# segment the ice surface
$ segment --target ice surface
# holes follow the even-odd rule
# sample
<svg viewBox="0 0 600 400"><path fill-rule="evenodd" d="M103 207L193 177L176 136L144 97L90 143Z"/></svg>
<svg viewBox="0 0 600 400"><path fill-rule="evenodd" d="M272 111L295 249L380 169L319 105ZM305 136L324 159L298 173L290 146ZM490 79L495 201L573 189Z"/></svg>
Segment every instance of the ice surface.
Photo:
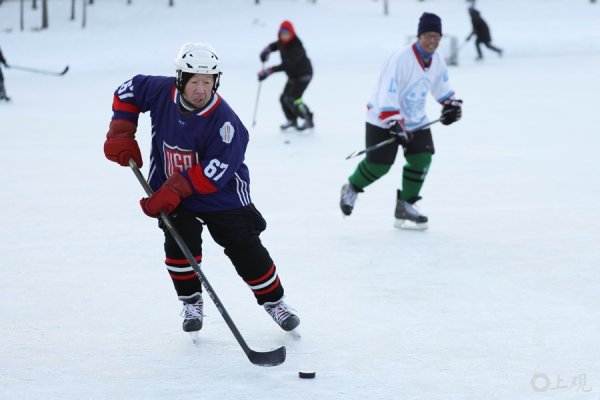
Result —
<svg viewBox="0 0 600 400"><path fill-rule="evenodd" d="M3 69L11 104L0 104L0 201L2 205L0 305L0 398L9 400L154 399L511 399L600 399L599 234L600 205L598 108L600 49L600 5L581 0L481 0L476 3L492 29L493 42L506 50L503 59L486 50L484 63L476 63L472 41L459 54L459 66L450 68L450 81L464 104L463 120L449 127L433 126L437 152L419 204L431 221L428 232L399 231L392 227L396 190L401 178L401 161L383 178L360 195L352 216L344 219L338 207L339 189L361 158L345 161L345 155L364 147L364 108L382 62L416 30L419 14L429 10L443 17L444 33L464 40L471 28L465 0L390 0L390 16L383 16L382 1L360 0L263 0L257 7L252 0L176 0L173 9L164 1L99 0L87 8L87 28L81 29L79 1L76 21L69 21L71 1L50 1L50 30L34 31L42 17L26 3L25 31L19 31L19 1L5 1L0 7L0 45L9 63L61 71L67 63L71 70L61 78ZM224 60L221 92L249 128L252 123L261 48L274 39L280 21L289 18L295 25L315 66L315 76L303 99L316 112L314 133L280 133L278 127L284 120L277 101L285 80L281 73L263 82L247 160L251 170L253 200L270 224L262 238L278 266L288 302L301 314L300 339L281 331L255 301L218 246L205 234L203 269L250 346L258 350L287 346L287 361L279 367L263 368L250 364L207 296L205 324L196 347L180 328L179 305L163 265L162 234L139 209L138 200L144 193L131 172L105 160L102 147L110 116L113 89L136 73L173 75L173 60L184 41L208 41ZM141 116L138 137L147 163L149 116ZM315 380L299 380L298 370L317 370ZM440 107L429 100L430 117L437 117Z"/></svg>

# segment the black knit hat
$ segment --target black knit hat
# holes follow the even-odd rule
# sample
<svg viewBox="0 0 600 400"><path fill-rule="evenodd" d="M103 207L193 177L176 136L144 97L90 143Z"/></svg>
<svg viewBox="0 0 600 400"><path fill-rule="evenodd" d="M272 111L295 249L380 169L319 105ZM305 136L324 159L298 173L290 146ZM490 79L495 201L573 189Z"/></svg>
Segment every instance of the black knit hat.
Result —
<svg viewBox="0 0 600 400"><path fill-rule="evenodd" d="M418 31L417 36L419 36L423 33L428 32L436 32L442 35L442 25L440 17L432 13L424 12L420 18L418 27Z"/></svg>

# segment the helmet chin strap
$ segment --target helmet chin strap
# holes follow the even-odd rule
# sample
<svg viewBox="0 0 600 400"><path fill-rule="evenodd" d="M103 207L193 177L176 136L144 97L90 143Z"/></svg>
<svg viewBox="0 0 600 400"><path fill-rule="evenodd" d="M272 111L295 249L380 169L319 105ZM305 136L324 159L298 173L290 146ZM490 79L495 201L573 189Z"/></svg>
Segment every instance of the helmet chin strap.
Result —
<svg viewBox="0 0 600 400"><path fill-rule="evenodd" d="M214 77L213 94L215 93L220 85L220 77L222 73L222 72L217 73L219 74L215 74L213 75Z"/></svg>

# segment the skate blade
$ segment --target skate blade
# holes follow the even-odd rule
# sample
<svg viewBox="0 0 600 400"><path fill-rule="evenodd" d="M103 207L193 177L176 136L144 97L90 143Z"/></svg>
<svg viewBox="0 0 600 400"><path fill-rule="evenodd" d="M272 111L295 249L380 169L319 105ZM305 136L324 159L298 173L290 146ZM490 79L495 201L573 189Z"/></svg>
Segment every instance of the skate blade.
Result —
<svg viewBox="0 0 600 400"><path fill-rule="evenodd" d="M280 131L283 132L295 132L297 130L297 126L292 125L290 126L284 127L280 126Z"/></svg>
<svg viewBox="0 0 600 400"><path fill-rule="evenodd" d="M427 229L428 229L428 224L427 222L423 223L416 223L412 221L401 219L396 219L394 223L394 227L398 229L423 231Z"/></svg>
<svg viewBox="0 0 600 400"><path fill-rule="evenodd" d="M293 329L295 330L289 331L288 330L287 334L295 339L301 339L301 335L297 328Z"/></svg>
<svg viewBox="0 0 600 400"><path fill-rule="evenodd" d="M199 331L191 331L193 332L188 332L191 338L194 345L198 345L200 342Z"/></svg>

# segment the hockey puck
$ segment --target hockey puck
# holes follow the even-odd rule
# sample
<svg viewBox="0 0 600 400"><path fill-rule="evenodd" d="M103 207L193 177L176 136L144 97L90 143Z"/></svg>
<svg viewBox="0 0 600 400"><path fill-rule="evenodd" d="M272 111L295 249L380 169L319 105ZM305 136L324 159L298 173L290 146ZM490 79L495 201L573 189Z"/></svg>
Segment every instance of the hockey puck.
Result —
<svg viewBox="0 0 600 400"><path fill-rule="evenodd" d="M286 140L285 139L284 144L290 144L291 143L290 140Z"/></svg>
<svg viewBox="0 0 600 400"><path fill-rule="evenodd" d="M315 378L316 374L316 372L314 371L299 371L298 376L303 379L311 379Z"/></svg>

